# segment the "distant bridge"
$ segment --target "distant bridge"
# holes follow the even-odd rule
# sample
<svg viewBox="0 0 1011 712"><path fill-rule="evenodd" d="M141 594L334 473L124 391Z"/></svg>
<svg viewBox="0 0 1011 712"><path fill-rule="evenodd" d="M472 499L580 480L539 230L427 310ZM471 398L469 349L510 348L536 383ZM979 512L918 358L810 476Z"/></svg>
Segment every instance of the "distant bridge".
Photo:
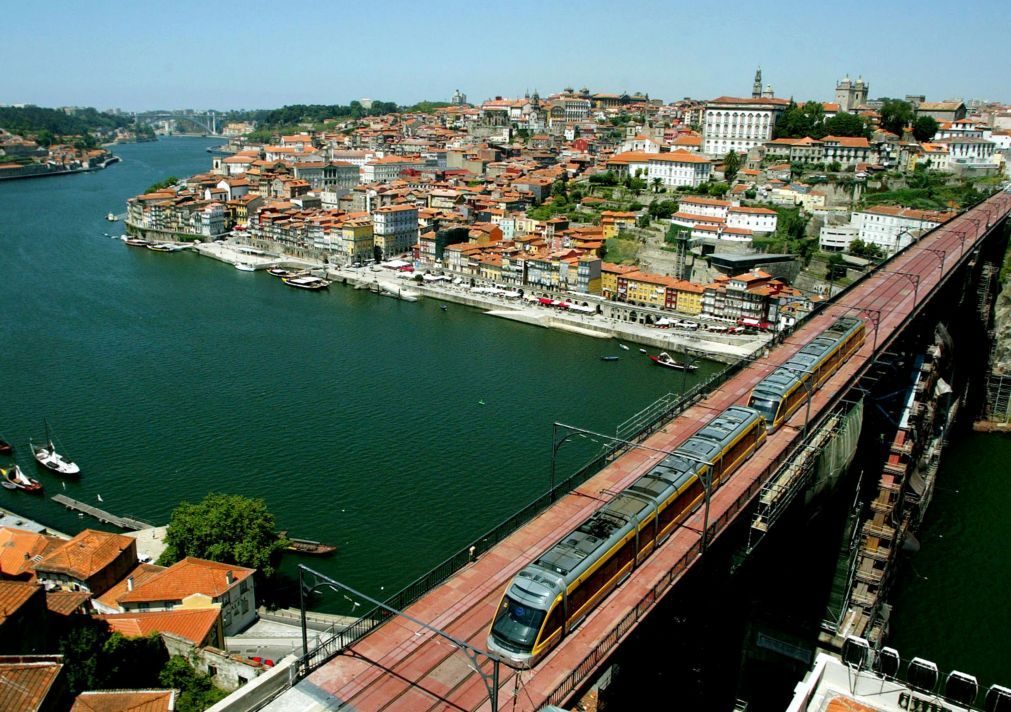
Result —
<svg viewBox="0 0 1011 712"><path fill-rule="evenodd" d="M203 129L210 135L218 135L218 116L215 111L199 112L173 111L151 111L133 114L137 123L152 124L165 120L186 121L191 122Z"/></svg>

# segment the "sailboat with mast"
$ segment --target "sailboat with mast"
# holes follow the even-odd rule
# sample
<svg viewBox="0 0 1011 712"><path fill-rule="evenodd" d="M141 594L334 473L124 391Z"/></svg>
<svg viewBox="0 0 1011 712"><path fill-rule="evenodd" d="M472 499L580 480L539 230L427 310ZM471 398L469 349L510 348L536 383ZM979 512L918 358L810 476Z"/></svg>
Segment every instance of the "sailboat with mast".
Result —
<svg viewBox="0 0 1011 712"><path fill-rule="evenodd" d="M38 445L30 440L29 444L36 461L43 467L58 474L69 476L76 476L80 474L80 469L78 465L57 452L48 425L48 421L44 419L46 434L46 444Z"/></svg>

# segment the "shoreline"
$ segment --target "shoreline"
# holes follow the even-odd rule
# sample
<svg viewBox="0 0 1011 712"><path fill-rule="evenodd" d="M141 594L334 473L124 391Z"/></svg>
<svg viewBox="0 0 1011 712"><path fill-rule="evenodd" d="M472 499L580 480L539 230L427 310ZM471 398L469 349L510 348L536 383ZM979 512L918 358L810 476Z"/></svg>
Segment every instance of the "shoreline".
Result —
<svg viewBox="0 0 1011 712"><path fill-rule="evenodd" d="M0 181L9 181L21 179L29 179L60 176L71 175L81 173L95 172L104 169L113 164L120 162L122 160L117 156L111 154L108 159L104 160L101 164L93 167L54 171L48 171L24 175L0 176ZM38 164L28 164L31 165L40 165Z"/></svg>
<svg viewBox="0 0 1011 712"><path fill-rule="evenodd" d="M293 266L307 269L334 282L356 288L374 288L395 299L399 292L480 309L487 315L543 328L553 329L600 340L615 340L662 350L698 353L710 360L730 364L761 352L772 339L771 335L730 336L722 335L704 338L705 332L681 331L616 320L602 316L565 312L524 301L486 294L475 294L467 287L444 282L423 284L397 276L401 273L383 269L337 267L306 259L265 254L251 254L240 252L241 245L225 242L191 244L197 253L233 266L240 261L253 265L258 271L277 266Z"/></svg>

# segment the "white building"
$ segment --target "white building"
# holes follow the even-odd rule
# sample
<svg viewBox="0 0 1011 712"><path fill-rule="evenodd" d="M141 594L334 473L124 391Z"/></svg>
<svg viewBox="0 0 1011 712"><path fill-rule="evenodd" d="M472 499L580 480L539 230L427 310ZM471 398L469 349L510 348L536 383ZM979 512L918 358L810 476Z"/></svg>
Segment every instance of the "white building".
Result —
<svg viewBox="0 0 1011 712"><path fill-rule="evenodd" d="M859 163L866 163L870 161L871 146L865 137L848 137L826 136L821 141L824 153L823 160L826 163L838 162L844 166L853 166Z"/></svg>
<svg viewBox="0 0 1011 712"><path fill-rule="evenodd" d="M743 153L772 139L774 125L789 103L788 100L770 97L749 98L719 97L706 104L703 127L703 152L711 156L722 156L731 151Z"/></svg>
<svg viewBox="0 0 1011 712"><path fill-rule="evenodd" d="M773 210L767 208L749 207L738 206L729 208L727 213L726 224L728 228L741 228L755 232L771 233L776 230L779 215Z"/></svg>
<svg viewBox="0 0 1011 712"><path fill-rule="evenodd" d="M963 137L953 137L938 139L931 142L937 145L944 145L948 147L948 163L950 168L952 164L975 165L993 163L993 157L995 146L993 142L982 138L967 136Z"/></svg>
<svg viewBox="0 0 1011 712"><path fill-rule="evenodd" d="M851 223L846 225L825 225L821 228L819 236L819 245L822 250L832 252L842 252L848 250L851 242L859 237L859 227Z"/></svg>
<svg viewBox="0 0 1011 712"><path fill-rule="evenodd" d="M711 177L712 161L701 155L686 151L674 151L654 154L638 152L618 153L607 162L608 168L634 177L638 175L651 184L655 179L659 179L665 187L687 186L696 187L701 183L708 181Z"/></svg>
<svg viewBox="0 0 1011 712"><path fill-rule="evenodd" d="M375 246L380 248L384 258L389 258L407 251L418 241L418 207L411 205L392 205L378 208L373 211L374 231L374 238Z"/></svg>
<svg viewBox="0 0 1011 712"><path fill-rule="evenodd" d="M678 200L679 207L679 211L688 214L726 219L728 211L732 205L729 201L695 196L688 196Z"/></svg>
<svg viewBox="0 0 1011 712"><path fill-rule="evenodd" d="M956 216L955 211L946 213L893 206L875 206L862 211L854 212L851 225L857 228L859 239L863 242L876 245L889 256L911 244L923 233L946 222Z"/></svg>
<svg viewBox="0 0 1011 712"><path fill-rule="evenodd" d="M382 158L375 158L365 163L362 167L362 182L367 184L378 182L386 183L398 179L402 171L408 169L423 169L427 163L419 156L387 156Z"/></svg>

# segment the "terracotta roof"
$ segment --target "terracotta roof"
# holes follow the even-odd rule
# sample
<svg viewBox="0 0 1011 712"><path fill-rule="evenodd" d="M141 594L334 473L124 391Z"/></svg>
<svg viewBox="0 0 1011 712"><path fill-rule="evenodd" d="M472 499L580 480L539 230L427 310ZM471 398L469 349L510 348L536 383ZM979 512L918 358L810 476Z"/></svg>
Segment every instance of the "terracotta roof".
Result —
<svg viewBox="0 0 1011 712"><path fill-rule="evenodd" d="M59 539L20 529L3 526L0 530L0 575L11 577L17 577L32 569L36 561L36 556L40 559L63 542Z"/></svg>
<svg viewBox="0 0 1011 712"><path fill-rule="evenodd" d="M135 585L133 592L128 592L119 597L119 603L132 603L162 601L177 601L196 593L204 594L212 598L218 597L255 573L254 569L204 560L193 557L187 557L161 572L156 573L140 585ZM232 575L232 584L227 582L228 573Z"/></svg>
<svg viewBox="0 0 1011 712"><path fill-rule="evenodd" d="M215 607L196 609L179 609L167 611L139 612L100 615L95 617L107 622L112 630L128 637L140 637L155 633L171 633L188 640L196 646L200 646L204 644L220 617L220 607Z"/></svg>
<svg viewBox="0 0 1011 712"><path fill-rule="evenodd" d="M852 137L826 136L821 140L824 142L834 142L844 147L861 148L869 148L869 143L867 139L863 137Z"/></svg>
<svg viewBox="0 0 1011 712"><path fill-rule="evenodd" d="M52 613L65 616L71 615L79 610L90 600L91 596L87 591L69 591L55 590L46 592L46 603L48 610Z"/></svg>
<svg viewBox="0 0 1011 712"><path fill-rule="evenodd" d="M8 617L14 614L40 589L41 585L33 582L11 581L0 581L0 625L3 625Z"/></svg>
<svg viewBox="0 0 1011 712"><path fill-rule="evenodd" d="M177 690L99 690L82 692L75 700L70 712L170 712L175 709Z"/></svg>
<svg viewBox="0 0 1011 712"><path fill-rule="evenodd" d="M136 545L136 540L126 536L94 530L86 529L73 538L47 555L36 566L36 571L41 571L65 574L80 580L86 579L100 571L111 563L126 549Z"/></svg>
<svg viewBox="0 0 1011 712"><path fill-rule="evenodd" d="M61 656L0 656L0 679L5 683L0 685L0 710L16 710L20 712L33 712L41 708L53 686L63 666Z"/></svg>
<svg viewBox="0 0 1011 712"><path fill-rule="evenodd" d="M679 203L682 205L686 204L695 205L705 205L723 207L730 207L731 203L728 201L705 197L687 196L679 199Z"/></svg>
<svg viewBox="0 0 1011 712"><path fill-rule="evenodd" d="M787 106L790 100L779 98L743 98L722 96L710 101L709 104L719 104L742 105L751 104L777 106Z"/></svg>

